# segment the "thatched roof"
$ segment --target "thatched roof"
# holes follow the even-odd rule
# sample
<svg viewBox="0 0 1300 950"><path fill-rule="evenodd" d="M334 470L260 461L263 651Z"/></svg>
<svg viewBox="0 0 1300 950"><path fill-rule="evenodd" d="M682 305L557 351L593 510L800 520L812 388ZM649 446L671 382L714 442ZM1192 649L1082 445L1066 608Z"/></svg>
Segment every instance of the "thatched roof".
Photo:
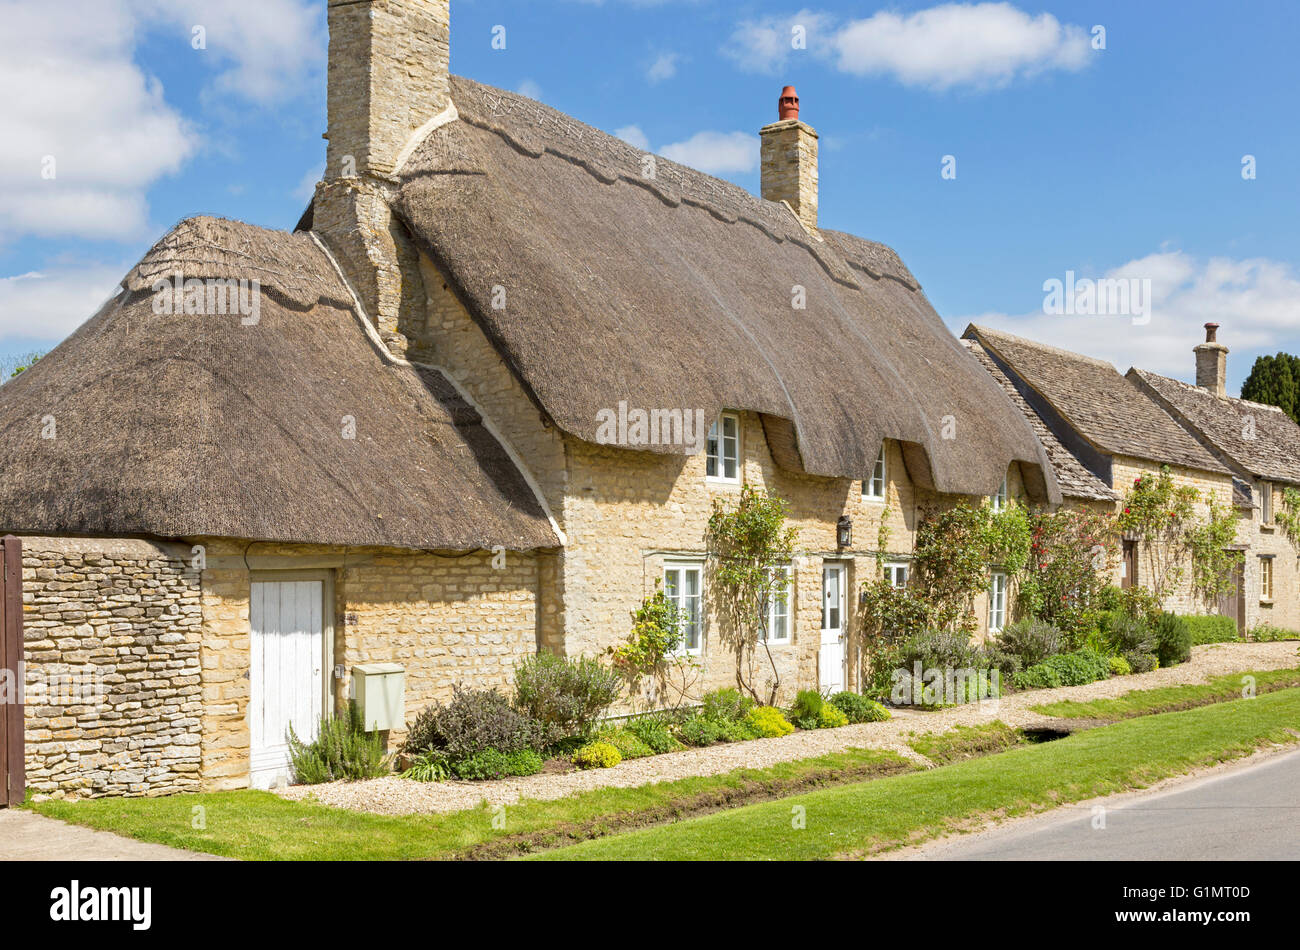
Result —
<svg viewBox="0 0 1300 950"><path fill-rule="evenodd" d="M1136 368L1129 371L1128 378L1203 440L1224 456L1241 471L1257 477L1300 485L1300 428L1279 408L1231 397L1220 397L1202 388Z"/></svg>
<svg viewBox="0 0 1300 950"><path fill-rule="evenodd" d="M451 91L460 118L433 131L405 166L397 211L545 413L566 433L597 442L598 413L621 403L644 409L748 410L761 414L781 464L816 475L861 478L872 469L883 437L903 442L911 477L949 493L988 494L996 490L1012 461L1023 462L1036 500L1060 500L1047 459L1024 418L949 332L896 255L886 247L828 230L812 238L785 207L659 157L649 178L645 156L630 145L530 100L453 76ZM806 310L791 306L796 286L806 293ZM492 309L497 286L505 288L506 309Z"/></svg>
<svg viewBox="0 0 1300 950"><path fill-rule="evenodd" d="M196 218L179 223L128 275L119 294L37 365L0 388L0 529L20 533L178 537L209 536L311 543L461 550L500 545L519 550L558 545L550 523L524 479L474 410L438 371L392 362L363 329L347 290L313 239L212 218ZM245 326L240 316L155 314L153 284L179 271L188 279L228 278L260 281L260 322ZM355 438L345 438L346 416L355 420ZM52 417L54 439L41 437Z"/></svg>
<svg viewBox="0 0 1300 950"><path fill-rule="evenodd" d="M1120 497L1105 481L1091 471L1066 447L1041 416L1033 408L1012 379L975 339L962 339L963 343L1004 391L1029 422L1043 446L1050 461L1063 497L1090 501L1116 501Z"/></svg>
<svg viewBox="0 0 1300 950"><path fill-rule="evenodd" d="M1230 471L1181 426L1107 362L971 324L963 335L978 342L1015 380L1044 401L1089 445L1107 455L1120 455L1223 474Z"/></svg>

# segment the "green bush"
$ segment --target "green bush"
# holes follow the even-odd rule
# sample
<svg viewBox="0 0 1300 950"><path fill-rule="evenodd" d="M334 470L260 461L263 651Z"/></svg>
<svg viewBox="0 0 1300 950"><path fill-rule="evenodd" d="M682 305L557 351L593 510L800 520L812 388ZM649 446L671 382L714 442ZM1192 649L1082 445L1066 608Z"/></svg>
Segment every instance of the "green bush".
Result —
<svg viewBox="0 0 1300 950"><path fill-rule="evenodd" d="M575 753L573 759L574 765L581 769L608 768L618 765L622 760L619 750L609 742L596 741L584 746Z"/></svg>
<svg viewBox="0 0 1300 950"><path fill-rule="evenodd" d="M1183 619L1188 628L1192 645L1236 641L1238 637L1237 626L1232 618L1219 615L1183 615Z"/></svg>
<svg viewBox="0 0 1300 950"><path fill-rule="evenodd" d="M451 777L453 773L444 753L437 751L427 750L416 755L407 770L402 773L403 777L416 781L425 782L434 782L443 781Z"/></svg>
<svg viewBox="0 0 1300 950"><path fill-rule="evenodd" d="M785 736L794 732L794 727L780 710L774 707L756 707L749 712L746 717L746 722L758 737L771 738Z"/></svg>
<svg viewBox="0 0 1300 950"><path fill-rule="evenodd" d="M522 713L541 724L543 742L548 745L573 736L588 736L596 723L621 694L623 682L618 673L594 659L585 657L571 658L561 657L548 651L544 651L520 661L516 668L514 705Z"/></svg>
<svg viewBox="0 0 1300 950"><path fill-rule="evenodd" d="M1155 636L1157 644L1156 653L1162 667L1168 667L1187 662L1191 656L1191 631L1183 617L1166 612L1161 614L1155 623L1152 631Z"/></svg>
<svg viewBox="0 0 1300 950"><path fill-rule="evenodd" d="M527 749L540 749L542 744L542 729L537 721L515 709L509 700L496 690L469 690L455 685L451 702L445 706L437 702L417 715L402 749L405 754L416 755L428 751L442 752L449 762L464 762L489 748L507 754Z"/></svg>
<svg viewBox="0 0 1300 950"><path fill-rule="evenodd" d="M742 695L736 688L724 688L705 694L702 699L701 714L707 718L720 722L737 722L742 720L755 705L752 699Z"/></svg>
<svg viewBox="0 0 1300 950"><path fill-rule="evenodd" d="M1042 662L1050 656L1062 653L1067 644L1067 639L1059 627L1029 617L1007 625L997 637L996 644L1002 651L1016 656L1020 661L1022 667L1026 668Z"/></svg>
<svg viewBox="0 0 1300 950"><path fill-rule="evenodd" d="M610 726L606 726L598 730L595 737L597 741L606 742L618 749L622 759L629 760L654 755L654 750L629 729Z"/></svg>
<svg viewBox="0 0 1300 950"><path fill-rule="evenodd" d="M825 699L816 690L802 690L797 693L795 702L789 712L789 720L801 729L816 729L821 727Z"/></svg>
<svg viewBox="0 0 1300 950"><path fill-rule="evenodd" d="M829 702L845 715L850 723L858 723L882 721L888 720L890 716L888 709L881 704L859 694L845 691L834 694L830 697Z"/></svg>
<svg viewBox="0 0 1300 950"><path fill-rule="evenodd" d="M1013 685L1015 689L1020 690L1039 689L1057 687L1062 685L1060 673L1054 668L1045 663L1041 663L1030 667L1015 675L1013 679Z"/></svg>
<svg viewBox="0 0 1300 950"><path fill-rule="evenodd" d="M1130 675L1133 671L1128 661L1123 656L1110 656L1109 661L1110 673L1114 676Z"/></svg>
<svg viewBox="0 0 1300 950"><path fill-rule="evenodd" d="M1049 657L1043 661L1044 665L1056 670L1063 686L1073 686L1082 685L1110 677L1110 670L1108 658L1092 651L1083 650Z"/></svg>
<svg viewBox="0 0 1300 950"><path fill-rule="evenodd" d="M705 747L724 741L726 733L726 724L708 718L696 712L688 717L679 725L678 734L682 742L688 745L698 747Z"/></svg>
<svg viewBox="0 0 1300 950"><path fill-rule="evenodd" d="M1300 632L1275 626L1265 623L1252 628L1249 632L1250 639L1260 642L1273 642L1300 639Z"/></svg>
<svg viewBox="0 0 1300 950"><path fill-rule="evenodd" d="M997 670L1003 680L1010 681L1014 675L1027 665L1019 655L1003 649L997 640L984 644L978 651L975 669Z"/></svg>
<svg viewBox="0 0 1300 950"><path fill-rule="evenodd" d="M321 720L317 737L309 743L303 743L290 727L287 737L291 768L296 782L300 784L318 784L335 781L368 779L390 774L390 761L384 750L384 742L379 732L367 733L358 706L349 701L345 715L334 718L326 717Z"/></svg>
<svg viewBox="0 0 1300 950"><path fill-rule="evenodd" d="M652 715L629 720L623 728L633 735L647 746L656 754L662 754L679 750L683 746L674 736L667 717Z"/></svg>
<svg viewBox="0 0 1300 950"><path fill-rule="evenodd" d="M899 665L910 671L916 662L920 662L924 671L937 668L953 668L972 667L977 665L978 651L971 643L969 634L958 631L929 630L915 635L903 641L900 645Z"/></svg>
<svg viewBox="0 0 1300 950"><path fill-rule="evenodd" d="M538 753L530 749L519 750L511 753L503 753L495 749L488 748L466 759L452 763L451 770L462 780L487 780L515 776L525 776L539 773L543 766L543 760Z"/></svg>
<svg viewBox="0 0 1300 950"><path fill-rule="evenodd" d="M849 720L846 714L832 703L826 702L823 706L822 713L819 724L819 728L837 728L849 725Z"/></svg>
<svg viewBox="0 0 1300 950"><path fill-rule="evenodd" d="M1121 611L1108 614L1103 625L1103 635L1109 651L1126 656L1131 653L1156 653L1157 641L1143 618Z"/></svg>
<svg viewBox="0 0 1300 950"><path fill-rule="evenodd" d="M1130 665L1132 673L1136 674L1150 672L1156 669L1159 665L1158 657L1152 652L1129 651L1122 654L1122 658Z"/></svg>

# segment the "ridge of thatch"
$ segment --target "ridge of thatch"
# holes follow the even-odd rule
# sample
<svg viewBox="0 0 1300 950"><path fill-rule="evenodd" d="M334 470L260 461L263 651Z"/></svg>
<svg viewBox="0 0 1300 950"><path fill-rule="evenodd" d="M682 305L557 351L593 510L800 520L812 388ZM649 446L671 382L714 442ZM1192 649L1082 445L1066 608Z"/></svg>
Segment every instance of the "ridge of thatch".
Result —
<svg viewBox="0 0 1300 950"><path fill-rule="evenodd" d="M861 478L872 469L883 437L903 442L913 478L944 492L986 495L996 490L1012 461L1030 468L1029 490L1041 500L1059 500L1048 461L1028 424L997 386L962 350L892 249L831 231L813 238L784 206L756 198L735 186L640 150L532 100L453 76L451 91L460 118L431 132L404 167L397 211L539 406L565 433L597 442L598 413L623 403L646 409L748 410L762 415L769 432L786 432L780 462L821 476ZM686 451L684 446L644 446L668 453ZM792 306L801 291L807 309Z"/></svg>
<svg viewBox="0 0 1300 950"><path fill-rule="evenodd" d="M1130 368L1129 379L1199 438L1219 451L1242 471L1256 477L1300 485L1300 428L1280 408L1227 396L1218 396L1202 388L1145 370Z"/></svg>
<svg viewBox="0 0 1300 950"><path fill-rule="evenodd" d="M499 545L518 550L557 546L557 539L537 498L477 413L438 370L387 361L362 327L346 287L310 234L292 235L211 217L183 220L130 271L119 294L39 363L0 389L0 529L22 534L233 538L338 545L469 551ZM173 280L178 271L186 278L260 281L259 320L247 325L239 313L204 315L155 313L154 281Z"/></svg>
<svg viewBox="0 0 1300 950"><path fill-rule="evenodd" d="M1221 474L1230 470L1108 362L991 329L970 324L962 336L973 339L1050 406L1084 441L1105 454L1120 455Z"/></svg>

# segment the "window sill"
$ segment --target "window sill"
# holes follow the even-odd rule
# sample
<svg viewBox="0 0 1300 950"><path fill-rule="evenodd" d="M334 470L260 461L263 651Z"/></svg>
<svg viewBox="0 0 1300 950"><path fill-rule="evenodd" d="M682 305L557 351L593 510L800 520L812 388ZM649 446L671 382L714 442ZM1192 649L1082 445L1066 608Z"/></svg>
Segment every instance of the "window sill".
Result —
<svg viewBox="0 0 1300 950"><path fill-rule="evenodd" d="M887 500L884 496L862 495L860 499L864 502L876 504L885 504Z"/></svg>
<svg viewBox="0 0 1300 950"><path fill-rule="evenodd" d="M1274 599L1270 598L1260 598L1259 604L1262 606L1272 607L1275 603Z"/></svg>
<svg viewBox="0 0 1300 950"><path fill-rule="evenodd" d="M711 486L728 487L739 487L743 482L738 478L734 479L706 476L706 484Z"/></svg>
<svg viewBox="0 0 1300 950"><path fill-rule="evenodd" d="M1272 523L1268 524L1260 524L1260 531L1266 533L1270 534L1275 533L1276 529L1276 525Z"/></svg>

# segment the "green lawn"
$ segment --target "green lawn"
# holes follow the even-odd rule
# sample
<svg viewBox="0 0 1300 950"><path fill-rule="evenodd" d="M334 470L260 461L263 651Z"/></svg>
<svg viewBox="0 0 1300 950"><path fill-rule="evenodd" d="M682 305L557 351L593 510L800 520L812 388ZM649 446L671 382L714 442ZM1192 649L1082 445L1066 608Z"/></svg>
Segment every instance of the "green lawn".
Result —
<svg viewBox="0 0 1300 950"><path fill-rule="evenodd" d="M1129 720L1040 745L1023 746L998 754L927 771L811 793L588 842L542 854L541 860L725 860L729 859L802 860L864 854L932 837L995 816L1012 816L1149 784L1158 779L1245 755L1268 742L1296 742L1300 737L1300 690L1294 688L1248 699Z"/></svg>
<svg viewBox="0 0 1300 950"><path fill-rule="evenodd" d="M910 770L916 767L892 752L852 748L843 752L757 769L744 769L717 776L692 778L629 789L599 789L552 802L526 801L504 809L504 828L493 827L503 817L486 806L446 815L388 817L287 801L269 792L242 791L139 799L103 799L73 803L49 801L29 806L40 814L158 844L249 860L396 860L507 856L643 825L835 783L860 781Z"/></svg>
<svg viewBox="0 0 1300 950"><path fill-rule="evenodd" d="M906 742L911 748L937 765L944 765L971 758L1003 751L1027 741L1019 730L1014 729L999 721L972 726L958 725L946 732L940 733L928 732L920 735L912 734Z"/></svg>
<svg viewBox="0 0 1300 950"><path fill-rule="evenodd" d="M1212 679L1209 683L1130 691L1117 698L1086 701L1063 701L1031 707L1034 711L1055 717L1115 720L1189 708L1242 698L1245 676L1253 676L1256 692L1263 693L1300 685L1300 668L1234 673Z"/></svg>

